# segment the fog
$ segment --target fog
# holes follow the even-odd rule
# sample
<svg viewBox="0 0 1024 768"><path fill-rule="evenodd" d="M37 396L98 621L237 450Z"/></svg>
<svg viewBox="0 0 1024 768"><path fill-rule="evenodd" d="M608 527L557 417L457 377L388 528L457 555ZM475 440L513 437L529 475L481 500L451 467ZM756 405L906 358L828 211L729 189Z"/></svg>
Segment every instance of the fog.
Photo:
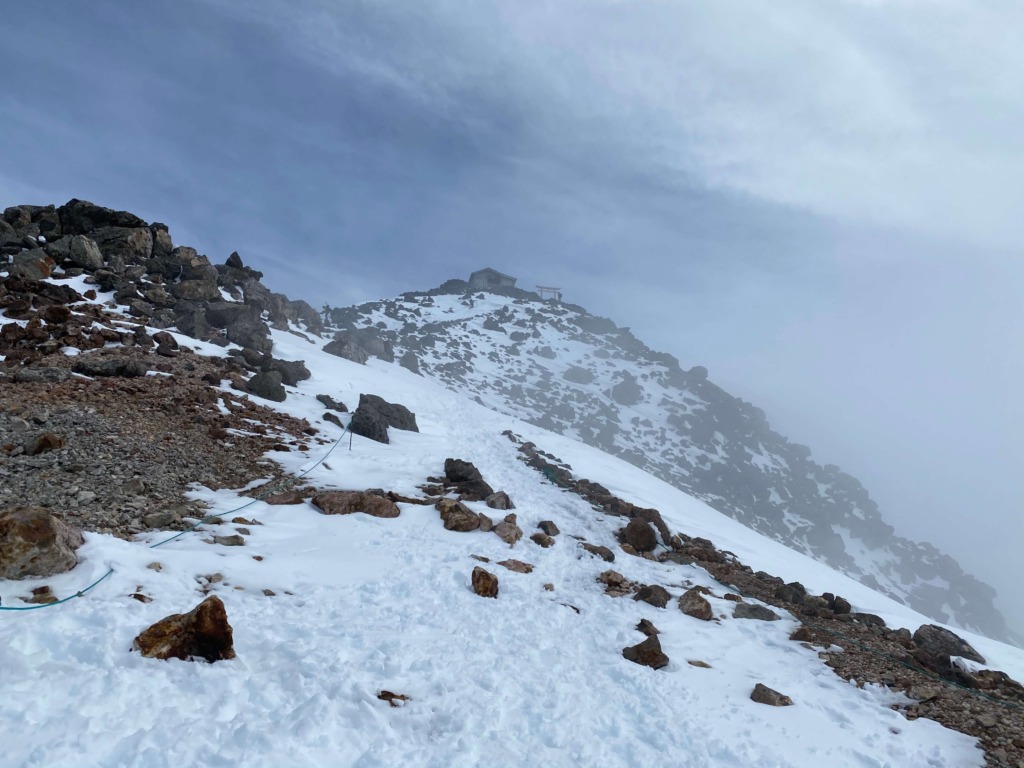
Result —
<svg viewBox="0 0 1024 768"><path fill-rule="evenodd" d="M1024 234L1024 53L1016 36L1024 21L1020 4L903 0L743 2L343 2L339 0L135 4L63 1L7 7L0 112L2 204L59 203L76 196L168 223L177 242L193 245L219 262L235 249L278 291L336 306L429 287L487 265L517 276L521 285L559 285L569 300L627 326L648 345L709 369L713 381L764 408L776 429L861 479L900 534L937 544L1000 592L999 606L1019 632L1024 630L1019 588L1024 581L1023 407L1018 393L1024 365L1023 263L1019 251Z"/></svg>

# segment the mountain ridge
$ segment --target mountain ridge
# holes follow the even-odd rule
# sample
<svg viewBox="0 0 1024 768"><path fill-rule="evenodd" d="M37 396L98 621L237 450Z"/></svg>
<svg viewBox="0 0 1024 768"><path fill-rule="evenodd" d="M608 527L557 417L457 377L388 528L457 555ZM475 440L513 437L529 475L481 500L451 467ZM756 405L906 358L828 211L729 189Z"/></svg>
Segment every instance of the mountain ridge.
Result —
<svg viewBox="0 0 1024 768"><path fill-rule="evenodd" d="M513 287L470 291L468 282L454 278L431 290L401 293L398 298L340 308L325 307L323 314L338 353L362 361L366 354L397 362L501 411L611 452L694 495L750 527L829 564L935 618L1005 639L1010 636L1004 619L994 605L995 590L964 570L954 559L931 544L897 536L861 483L836 465L815 463L811 450L773 430L763 410L715 385L702 365L684 370L673 355L652 350L629 330L576 304L564 303Z"/></svg>

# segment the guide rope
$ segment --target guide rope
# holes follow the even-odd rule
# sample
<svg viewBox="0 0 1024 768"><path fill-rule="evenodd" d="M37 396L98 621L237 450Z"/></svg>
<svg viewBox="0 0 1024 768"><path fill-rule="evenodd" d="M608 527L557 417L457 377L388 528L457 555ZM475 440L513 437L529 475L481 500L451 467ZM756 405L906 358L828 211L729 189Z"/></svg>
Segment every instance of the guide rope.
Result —
<svg viewBox="0 0 1024 768"><path fill-rule="evenodd" d="M248 502L229 511L208 515L186 529L156 543L147 547L153 550L196 530L202 525L221 517L237 513L277 492L290 488L326 460L335 450L349 430L349 425L345 426L343 432L325 453L314 463L298 474L269 486ZM83 589L65 598L51 602L24 606L0 606L0 611L28 611L54 607L83 596L114 573L115 569L111 567L103 575Z"/></svg>

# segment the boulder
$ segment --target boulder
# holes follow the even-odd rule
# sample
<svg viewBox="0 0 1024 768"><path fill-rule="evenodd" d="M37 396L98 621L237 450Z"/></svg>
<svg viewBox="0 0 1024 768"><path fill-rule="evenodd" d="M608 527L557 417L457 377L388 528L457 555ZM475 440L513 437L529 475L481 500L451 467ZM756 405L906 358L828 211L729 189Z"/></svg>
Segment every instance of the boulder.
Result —
<svg viewBox="0 0 1024 768"><path fill-rule="evenodd" d="M39 248L35 248L14 254L13 263L8 267L8 272L11 277L32 281L44 280L50 276L55 266L54 260L43 250Z"/></svg>
<svg viewBox="0 0 1024 768"><path fill-rule="evenodd" d="M274 345L269 337L270 330L268 325L257 316L241 316L227 327L226 334L228 341L237 344L242 347L265 353L269 353Z"/></svg>
<svg viewBox="0 0 1024 768"><path fill-rule="evenodd" d="M265 371L277 371L281 376L283 383L288 386L296 386L299 382L310 378L311 374L305 365L303 361L289 361L270 357L263 361L262 368Z"/></svg>
<svg viewBox="0 0 1024 768"><path fill-rule="evenodd" d="M97 357L90 355L86 356L78 356L72 368L73 372L92 377L123 377L128 378L145 376L148 369L144 362L135 358L118 356L114 357Z"/></svg>
<svg viewBox="0 0 1024 768"><path fill-rule="evenodd" d="M504 511L514 509L515 507L507 493L503 491L499 491L485 498L486 505L490 508Z"/></svg>
<svg viewBox="0 0 1024 768"><path fill-rule="evenodd" d="M248 392L262 398L280 403L286 399L287 394L282 383L282 374L277 371L259 372L247 381Z"/></svg>
<svg viewBox="0 0 1024 768"><path fill-rule="evenodd" d="M552 537L560 534L560 530L556 524L552 521L545 520L538 523L538 528L545 534Z"/></svg>
<svg viewBox="0 0 1024 768"><path fill-rule="evenodd" d="M678 603L680 610L684 613L695 618L705 621L709 621L713 616L711 604L703 597L699 588L691 588L680 597Z"/></svg>
<svg viewBox="0 0 1024 768"><path fill-rule="evenodd" d="M659 585L644 585L638 591L634 597L635 601L642 601L652 605L658 608L665 608L671 596L667 590Z"/></svg>
<svg viewBox="0 0 1024 768"><path fill-rule="evenodd" d="M259 319L259 313L252 307L244 304L220 300L211 302L207 305L205 311L205 319L209 325L218 328L227 328L243 319L251 320Z"/></svg>
<svg viewBox="0 0 1024 768"><path fill-rule="evenodd" d="M394 518L399 516L400 510L396 504L386 497L366 491L327 491L313 496L312 503L325 514L332 515L362 512L375 517L384 518Z"/></svg>
<svg viewBox="0 0 1024 768"><path fill-rule="evenodd" d="M765 606L757 604L747 603L738 603L734 608L733 613L733 617L737 619L751 619L765 621L775 621L780 619L779 615Z"/></svg>
<svg viewBox="0 0 1024 768"><path fill-rule="evenodd" d="M70 570L78 563L75 549L83 543L81 534L58 519L48 509L40 507L13 507L0 512L0 579L20 579L36 576L48 576Z"/></svg>
<svg viewBox="0 0 1024 768"><path fill-rule="evenodd" d="M388 402L376 395L360 394L357 410L363 408L372 409L384 416L389 427L407 431L418 432L415 414L403 405Z"/></svg>
<svg viewBox="0 0 1024 768"><path fill-rule="evenodd" d="M435 508L439 511L446 530L465 532L476 530L481 527L480 517L462 503L453 499L445 498L440 500L435 504Z"/></svg>
<svg viewBox="0 0 1024 768"><path fill-rule="evenodd" d="M67 243L67 258L77 266L90 271L94 271L103 267L103 256L95 241L83 235L75 235L68 237L64 237L55 245L51 245L50 250L52 255L61 243Z"/></svg>
<svg viewBox="0 0 1024 768"><path fill-rule="evenodd" d="M512 546L521 539L523 535L523 531L517 524L515 514L508 514L502 522L494 526L493 532L506 543Z"/></svg>
<svg viewBox="0 0 1024 768"><path fill-rule="evenodd" d="M148 658L190 660L201 658L210 663L235 658L233 646L233 630L229 623L223 602L216 595L211 595L189 613L171 615L150 626L135 638L133 647Z"/></svg>
<svg viewBox="0 0 1024 768"><path fill-rule="evenodd" d="M543 548L548 548L554 545L554 539L550 536L542 532L539 532L532 534L530 538L534 543Z"/></svg>
<svg viewBox="0 0 1024 768"><path fill-rule="evenodd" d="M600 558L606 562L614 562L615 557L613 552L607 547L600 545L596 545L586 542L582 542L581 545L584 550L590 554Z"/></svg>
<svg viewBox="0 0 1024 768"><path fill-rule="evenodd" d="M365 408L361 409L357 408L352 417L349 424L349 430L354 434L362 436L372 440L386 444L390 442L388 434L388 426L387 419L381 414L375 410Z"/></svg>
<svg viewBox="0 0 1024 768"><path fill-rule="evenodd" d="M323 347L323 351L336 356L364 365L370 356L356 343L342 334L338 334L334 339Z"/></svg>
<svg viewBox="0 0 1024 768"><path fill-rule="evenodd" d="M660 631L647 619L641 619L635 628L638 631L649 637L660 634Z"/></svg>
<svg viewBox="0 0 1024 768"><path fill-rule="evenodd" d="M35 435L27 440L24 445L24 453L28 456L32 456L56 450L64 446L64 440L60 437L48 431L44 431Z"/></svg>
<svg viewBox="0 0 1024 768"><path fill-rule="evenodd" d="M326 408L343 413L348 413L348 408L344 403L335 400L330 396L326 394L318 394L316 397L318 401L322 403Z"/></svg>
<svg viewBox="0 0 1024 768"><path fill-rule="evenodd" d="M112 265L120 265L141 264L147 262L151 256L153 248L153 239L152 234L148 227L137 227L133 228L119 227L101 227L94 229L88 236L93 240L106 261Z"/></svg>
<svg viewBox="0 0 1024 768"><path fill-rule="evenodd" d="M622 649L622 654L624 658L637 664L657 669L667 666L669 662L669 658L662 650L657 634L652 634L639 644Z"/></svg>
<svg viewBox="0 0 1024 768"><path fill-rule="evenodd" d="M494 494L494 490L483 479L478 469L470 462L448 457L445 461L445 477L447 482L457 492L464 501L479 501L487 498Z"/></svg>
<svg viewBox="0 0 1024 768"><path fill-rule="evenodd" d="M497 598L499 585L497 576L478 566L472 570L472 586L475 593L482 597Z"/></svg>
<svg viewBox="0 0 1024 768"><path fill-rule="evenodd" d="M967 642L951 631L940 626L934 625L923 625L914 632L912 639L918 651L922 651L930 656L935 656L947 660L952 656L962 657L982 664L987 663L985 659Z"/></svg>
<svg viewBox="0 0 1024 768"><path fill-rule="evenodd" d="M184 280L179 283L172 285L169 290L173 296L180 300L199 302L209 301L221 298L216 282L204 280Z"/></svg>
<svg viewBox="0 0 1024 768"><path fill-rule="evenodd" d="M633 547L635 551L641 553L653 551L657 545L657 539L654 531L647 522L639 518L633 518L620 532L620 539L623 544L628 544Z"/></svg>
<svg viewBox="0 0 1024 768"><path fill-rule="evenodd" d="M798 605L803 603L804 599L807 595L806 590L803 585L798 582L779 585L774 592L774 596L781 600Z"/></svg>
<svg viewBox="0 0 1024 768"><path fill-rule="evenodd" d="M760 683L757 683L749 698L755 702L772 706L791 706L793 702L791 698L783 694Z"/></svg>

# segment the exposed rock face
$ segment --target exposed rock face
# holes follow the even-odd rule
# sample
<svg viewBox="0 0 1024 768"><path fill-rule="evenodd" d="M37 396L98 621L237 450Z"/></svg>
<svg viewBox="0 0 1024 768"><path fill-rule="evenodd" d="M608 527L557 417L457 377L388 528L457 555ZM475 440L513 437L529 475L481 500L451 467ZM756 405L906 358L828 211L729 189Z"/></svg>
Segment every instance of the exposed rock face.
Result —
<svg viewBox="0 0 1024 768"><path fill-rule="evenodd" d="M760 683L757 683L750 696L751 700L755 702L772 706L791 706L793 702L791 698Z"/></svg>
<svg viewBox="0 0 1024 768"><path fill-rule="evenodd" d="M388 518L394 518L400 516L400 510L396 504L386 497L367 491L327 491L313 496L312 503L325 514L332 515L341 515L362 512L375 517Z"/></svg>
<svg viewBox="0 0 1024 768"><path fill-rule="evenodd" d="M236 658L233 646L233 630L228 620L224 603L216 596L211 595L187 614L173 614L152 625L135 638L133 647L147 657L167 660L173 658L184 660L203 659L210 663Z"/></svg>
<svg viewBox="0 0 1024 768"><path fill-rule="evenodd" d="M980 663L985 663L985 659L971 646L956 634L942 627L934 625L922 625L913 635L913 641L917 648L917 656L926 658L935 657L948 663L950 656L959 656Z"/></svg>
<svg viewBox="0 0 1024 768"><path fill-rule="evenodd" d="M472 586L475 593L481 597L496 598L498 594L499 585L497 576L478 566L473 568L472 577Z"/></svg>
<svg viewBox="0 0 1024 768"><path fill-rule="evenodd" d="M686 592L680 597L678 602L680 610L684 613L695 618L705 621L709 621L713 614L711 605L702 595L698 588L692 588Z"/></svg>
<svg viewBox="0 0 1024 768"><path fill-rule="evenodd" d="M14 507L0 512L0 579L21 579L36 576L48 576L70 570L78 563L75 549L83 543L81 534L60 521L47 509L39 507Z"/></svg>
<svg viewBox="0 0 1024 768"><path fill-rule="evenodd" d="M624 658L637 664L657 669L663 668L669 664L669 658L662 650L657 634L652 634L639 644L623 649L622 654Z"/></svg>

